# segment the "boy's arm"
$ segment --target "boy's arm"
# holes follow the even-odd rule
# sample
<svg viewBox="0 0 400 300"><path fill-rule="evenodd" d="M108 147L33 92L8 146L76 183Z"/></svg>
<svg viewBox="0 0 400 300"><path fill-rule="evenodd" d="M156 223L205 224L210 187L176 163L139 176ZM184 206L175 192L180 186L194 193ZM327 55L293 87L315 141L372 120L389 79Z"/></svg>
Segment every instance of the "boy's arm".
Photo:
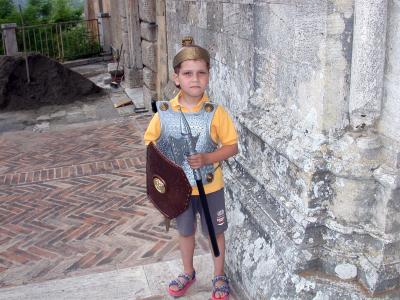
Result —
<svg viewBox="0 0 400 300"><path fill-rule="evenodd" d="M236 130L233 122L226 110L221 107L223 106L218 106L213 119L211 127L211 134L213 141L221 144L222 146L215 151L210 153L199 153L195 155L188 157L188 161L190 166L194 169L201 167L207 164L211 164L222 161L237 154L238 152L238 138Z"/></svg>
<svg viewBox="0 0 400 300"><path fill-rule="evenodd" d="M191 168L196 169L208 164L211 164L222 161L237 154L238 152L238 144L236 143L232 145L224 145L215 151L210 153L199 153L186 158L187 159Z"/></svg>
<svg viewBox="0 0 400 300"><path fill-rule="evenodd" d="M159 138L160 134L160 121L158 113L156 113L152 118L150 122L144 135L145 146L146 144L147 146L150 142L154 142Z"/></svg>

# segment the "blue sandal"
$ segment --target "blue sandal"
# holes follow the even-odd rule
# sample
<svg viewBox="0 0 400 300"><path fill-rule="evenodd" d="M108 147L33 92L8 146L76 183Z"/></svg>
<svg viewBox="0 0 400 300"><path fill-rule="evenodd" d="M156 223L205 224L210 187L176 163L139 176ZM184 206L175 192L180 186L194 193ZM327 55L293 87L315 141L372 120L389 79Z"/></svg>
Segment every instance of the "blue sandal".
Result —
<svg viewBox="0 0 400 300"><path fill-rule="evenodd" d="M228 300L230 292L229 281L228 277L225 275L216 275L212 281L213 287L213 289L211 297L212 300ZM226 294L225 295L219 298L214 295L218 292ZM216 284L218 281L222 281L223 283L222 285L218 286Z"/></svg>
<svg viewBox="0 0 400 300"><path fill-rule="evenodd" d="M179 274L177 278L173 280L169 283L168 292L171 296L176 297L180 297L184 295L189 287L190 287L195 280L196 273L194 270L192 274L184 273ZM177 286L179 290L175 290L171 289L171 286ZM183 282L182 282L179 278L183 278Z"/></svg>

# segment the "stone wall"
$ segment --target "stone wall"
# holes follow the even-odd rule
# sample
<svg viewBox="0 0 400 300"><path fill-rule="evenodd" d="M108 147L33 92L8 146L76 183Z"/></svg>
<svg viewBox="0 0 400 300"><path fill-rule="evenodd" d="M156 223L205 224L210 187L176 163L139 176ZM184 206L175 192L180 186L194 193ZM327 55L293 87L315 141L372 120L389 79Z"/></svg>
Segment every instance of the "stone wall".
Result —
<svg viewBox="0 0 400 300"><path fill-rule="evenodd" d="M209 93L212 100L225 106L235 119L240 136L240 153L224 166L230 226L227 236L227 270L243 299L277 299L298 297L302 299L360 299L380 293L387 293L399 287L400 259L400 223L399 175L400 141L399 102L400 46L399 42L400 4L398 0L382 1L318 0L247 1L243 0L201 1L167 0L167 35L169 63L179 48L182 36L192 35L196 43L208 49L212 57Z"/></svg>

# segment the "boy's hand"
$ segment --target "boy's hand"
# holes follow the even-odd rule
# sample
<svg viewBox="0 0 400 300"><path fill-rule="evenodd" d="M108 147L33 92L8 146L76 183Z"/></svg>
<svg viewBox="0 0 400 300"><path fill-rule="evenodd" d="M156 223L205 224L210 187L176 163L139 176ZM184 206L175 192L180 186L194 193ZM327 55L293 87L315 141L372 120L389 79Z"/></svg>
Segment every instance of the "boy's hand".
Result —
<svg viewBox="0 0 400 300"><path fill-rule="evenodd" d="M216 150L217 151L206 153L200 153L186 157L190 166L192 169L196 169L208 164L212 164L224 160L237 154L238 152L238 146L236 142L235 144L229 145L225 145Z"/></svg>
<svg viewBox="0 0 400 300"><path fill-rule="evenodd" d="M197 169L207 164L208 164L207 159L207 153L199 153L187 157L188 162L191 168L193 169Z"/></svg>

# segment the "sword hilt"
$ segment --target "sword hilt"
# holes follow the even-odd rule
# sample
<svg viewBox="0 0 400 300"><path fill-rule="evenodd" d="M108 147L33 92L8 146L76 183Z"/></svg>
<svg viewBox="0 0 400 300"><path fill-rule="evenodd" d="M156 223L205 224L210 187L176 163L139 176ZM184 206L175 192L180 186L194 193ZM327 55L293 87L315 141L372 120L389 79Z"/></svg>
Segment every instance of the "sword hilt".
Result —
<svg viewBox="0 0 400 300"><path fill-rule="evenodd" d="M197 154L197 152L195 148L195 143L194 138L191 132L191 129L180 107L179 106L179 110L181 113L181 134L185 141L186 145L186 149L188 150L188 154L189 156ZM193 169L193 172L195 180L201 180L202 178L200 168L196 168L198 169Z"/></svg>

